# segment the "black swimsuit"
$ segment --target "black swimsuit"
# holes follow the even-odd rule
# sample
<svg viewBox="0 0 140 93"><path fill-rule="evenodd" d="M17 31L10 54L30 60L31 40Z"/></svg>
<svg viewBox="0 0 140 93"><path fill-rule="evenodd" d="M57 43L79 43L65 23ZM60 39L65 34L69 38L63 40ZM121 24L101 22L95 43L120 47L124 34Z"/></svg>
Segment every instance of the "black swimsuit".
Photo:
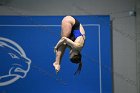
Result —
<svg viewBox="0 0 140 93"><path fill-rule="evenodd" d="M71 33L70 38L72 41L75 41L76 38L80 36L83 36L80 31L80 22L79 21L75 19L75 24L73 25Z"/></svg>

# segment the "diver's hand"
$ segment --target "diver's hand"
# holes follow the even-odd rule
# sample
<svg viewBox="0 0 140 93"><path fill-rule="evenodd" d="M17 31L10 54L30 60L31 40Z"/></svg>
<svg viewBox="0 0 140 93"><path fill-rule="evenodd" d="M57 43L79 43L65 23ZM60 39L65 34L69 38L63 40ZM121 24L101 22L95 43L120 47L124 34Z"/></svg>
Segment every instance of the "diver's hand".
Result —
<svg viewBox="0 0 140 93"><path fill-rule="evenodd" d="M57 51L57 47L54 47L54 53L58 52Z"/></svg>
<svg viewBox="0 0 140 93"><path fill-rule="evenodd" d="M58 42L54 48L54 52L56 53L58 49L62 44L66 45L65 41L67 38L66 37L62 37Z"/></svg>
<svg viewBox="0 0 140 93"><path fill-rule="evenodd" d="M67 38L66 37L62 37L58 42L54 48L54 52L56 53L58 49L62 44L66 45L65 41Z"/></svg>

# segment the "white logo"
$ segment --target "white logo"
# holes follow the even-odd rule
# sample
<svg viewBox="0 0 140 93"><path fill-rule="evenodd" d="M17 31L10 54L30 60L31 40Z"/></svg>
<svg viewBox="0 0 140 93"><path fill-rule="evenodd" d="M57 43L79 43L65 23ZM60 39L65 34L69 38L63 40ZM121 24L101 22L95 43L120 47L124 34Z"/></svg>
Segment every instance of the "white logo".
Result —
<svg viewBox="0 0 140 93"><path fill-rule="evenodd" d="M5 86L13 83L19 79L21 78L25 78L27 74L30 69L31 60L28 58L27 58L25 53L23 49L15 42L11 40L6 38L0 37L0 86Z"/></svg>

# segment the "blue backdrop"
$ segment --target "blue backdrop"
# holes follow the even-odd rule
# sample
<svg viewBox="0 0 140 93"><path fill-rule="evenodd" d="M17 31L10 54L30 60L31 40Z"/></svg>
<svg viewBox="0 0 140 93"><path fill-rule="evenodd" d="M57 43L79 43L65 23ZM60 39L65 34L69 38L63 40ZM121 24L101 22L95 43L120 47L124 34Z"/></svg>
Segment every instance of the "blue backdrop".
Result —
<svg viewBox="0 0 140 93"><path fill-rule="evenodd" d="M77 65L73 64L69 61L69 49L67 49L62 60L61 69L57 76L52 65L55 59L55 55L53 51L54 47L60 38L61 26L61 21L64 16L0 16L0 93L112 93L112 69L111 46L111 41L110 20L110 16L73 16L76 18L82 23L86 32L86 42L84 47L82 51L83 68L79 76L75 76L73 75L76 69L77 69Z"/></svg>

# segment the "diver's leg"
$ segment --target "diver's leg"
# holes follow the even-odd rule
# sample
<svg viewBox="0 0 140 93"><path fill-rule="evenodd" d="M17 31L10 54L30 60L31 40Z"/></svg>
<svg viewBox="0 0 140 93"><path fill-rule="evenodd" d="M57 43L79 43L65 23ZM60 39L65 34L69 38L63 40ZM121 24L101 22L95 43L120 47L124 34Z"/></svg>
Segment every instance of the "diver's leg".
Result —
<svg viewBox="0 0 140 93"><path fill-rule="evenodd" d="M69 38L69 37L71 33L72 28L72 24L70 22L70 17L65 17L62 21L61 27L62 31L61 32L61 37L65 37ZM61 60L63 55L66 48L66 44L63 44L59 47L58 48L56 54L56 59L54 63L53 62L53 66L54 66L56 71L58 72L60 69Z"/></svg>
<svg viewBox="0 0 140 93"><path fill-rule="evenodd" d="M61 33L61 37L67 37L68 38L70 36L72 28L72 24L70 23L68 19L66 19L66 18L62 20L62 22L61 29L62 29Z"/></svg>
<svg viewBox="0 0 140 93"><path fill-rule="evenodd" d="M62 44L64 45L61 45L58 49L56 53L56 58L54 64L53 62L53 66L55 67L55 69L57 73L60 69L61 60L65 50L66 49L66 45Z"/></svg>

